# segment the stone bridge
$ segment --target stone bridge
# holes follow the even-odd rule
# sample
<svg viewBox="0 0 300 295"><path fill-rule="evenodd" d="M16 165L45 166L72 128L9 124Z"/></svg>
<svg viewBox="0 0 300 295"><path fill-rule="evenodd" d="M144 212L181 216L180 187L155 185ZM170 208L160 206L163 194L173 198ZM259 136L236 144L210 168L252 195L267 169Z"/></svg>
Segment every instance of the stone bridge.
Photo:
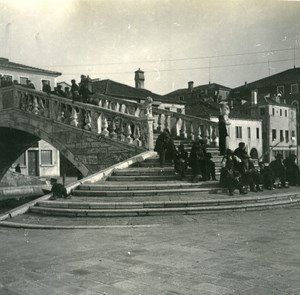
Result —
<svg viewBox="0 0 300 295"><path fill-rule="evenodd" d="M59 97L19 86L11 86L0 89L0 179L18 157L36 141L42 138L56 148L85 176L89 175L147 150L153 149L153 133L167 127L172 130L173 135L179 138L188 138L192 140L196 138L207 138L211 144L215 144L217 137L217 124L207 120L176 113L160 109L152 109L151 104L146 102L141 104L100 94L93 97L94 104L86 104Z"/></svg>

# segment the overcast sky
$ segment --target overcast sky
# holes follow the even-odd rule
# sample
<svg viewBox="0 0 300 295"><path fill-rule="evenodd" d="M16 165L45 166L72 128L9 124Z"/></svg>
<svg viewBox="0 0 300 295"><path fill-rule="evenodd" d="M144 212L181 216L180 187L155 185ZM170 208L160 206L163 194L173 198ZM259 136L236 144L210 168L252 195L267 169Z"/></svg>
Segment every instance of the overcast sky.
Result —
<svg viewBox="0 0 300 295"><path fill-rule="evenodd" d="M134 71L140 68L145 71L145 88L160 94L165 94L174 90L187 87L187 81L194 81L194 85L207 84L209 80L229 87L233 87L276 73L294 66L294 52L296 66L300 66L300 1L250 1L168 0L25 0L0 0L0 56L8 58L12 61L56 71L64 73L57 81L64 80L68 82L73 78L79 80L80 74L88 74L93 78L109 79L134 86Z"/></svg>

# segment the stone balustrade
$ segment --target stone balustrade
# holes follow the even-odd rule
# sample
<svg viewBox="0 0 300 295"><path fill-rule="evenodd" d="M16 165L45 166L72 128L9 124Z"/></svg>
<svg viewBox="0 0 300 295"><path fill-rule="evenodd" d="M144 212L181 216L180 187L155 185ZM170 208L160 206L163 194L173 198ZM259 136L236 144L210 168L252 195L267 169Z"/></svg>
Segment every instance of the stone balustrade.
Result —
<svg viewBox="0 0 300 295"><path fill-rule="evenodd" d="M69 99L48 94L19 86L12 86L1 89L2 94L13 91L13 107L37 116L43 117L72 127L86 130L112 139L121 141L147 149L153 149L153 118L147 116L143 113L144 108L142 104L135 103L113 98L103 95L98 95L93 99L93 103L97 98L96 105L78 102L74 102ZM6 96L0 95L0 100Z"/></svg>
<svg viewBox="0 0 300 295"><path fill-rule="evenodd" d="M208 144L212 146L216 146L218 139L218 123L202 118L181 114L179 113L157 108L153 108L152 110L155 120L154 127L154 131L159 132L167 128L171 131L172 136L183 139L195 140L196 139L203 139L207 140Z"/></svg>

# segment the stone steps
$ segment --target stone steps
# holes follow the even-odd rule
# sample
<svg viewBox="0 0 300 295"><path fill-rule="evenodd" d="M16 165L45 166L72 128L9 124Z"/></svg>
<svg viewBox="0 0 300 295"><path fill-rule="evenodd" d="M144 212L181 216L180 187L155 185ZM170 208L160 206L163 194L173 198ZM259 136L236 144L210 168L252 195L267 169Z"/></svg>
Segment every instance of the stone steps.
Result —
<svg viewBox="0 0 300 295"><path fill-rule="evenodd" d="M37 206L30 207L30 212L48 215L59 216L88 217L110 217L117 216L121 217L130 216L143 216L150 215L173 214L194 214L206 212L235 211L261 210L276 207L290 206L299 203L300 201L299 197L291 198L289 194L281 195L267 197L256 198L258 197L248 198L244 197L238 198L227 198L216 200L209 200L165 202L128 202L124 203L108 202L103 203L99 202L59 202L49 201L39 202Z"/></svg>

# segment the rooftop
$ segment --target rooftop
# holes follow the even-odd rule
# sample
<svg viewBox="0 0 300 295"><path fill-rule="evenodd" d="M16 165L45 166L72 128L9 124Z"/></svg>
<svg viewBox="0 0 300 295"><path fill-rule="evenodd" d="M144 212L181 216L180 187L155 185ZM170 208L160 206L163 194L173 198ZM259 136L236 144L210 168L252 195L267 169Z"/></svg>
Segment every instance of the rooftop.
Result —
<svg viewBox="0 0 300 295"><path fill-rule="evenodd" d="M175 102L174 99L157 94L150 91L146 89L137 88L124 84L107 79L106 80L102 80L93 82L92 86L94 94L95 93L100 93L121 98L125 98L138 101L143 100L148 97L150 96L154 101L169 102Z"/></svg>
<svg viewBox="0 0 300 295"><path fill-rule="evenodd" d="M34 67L29 66L9 61L9 59L2 57L0 57L0 68L5 68L5 69L22 71L38 73L42 74L46 74L52 76L59 76L62 74L59 72L51 71Z"/></svg>

